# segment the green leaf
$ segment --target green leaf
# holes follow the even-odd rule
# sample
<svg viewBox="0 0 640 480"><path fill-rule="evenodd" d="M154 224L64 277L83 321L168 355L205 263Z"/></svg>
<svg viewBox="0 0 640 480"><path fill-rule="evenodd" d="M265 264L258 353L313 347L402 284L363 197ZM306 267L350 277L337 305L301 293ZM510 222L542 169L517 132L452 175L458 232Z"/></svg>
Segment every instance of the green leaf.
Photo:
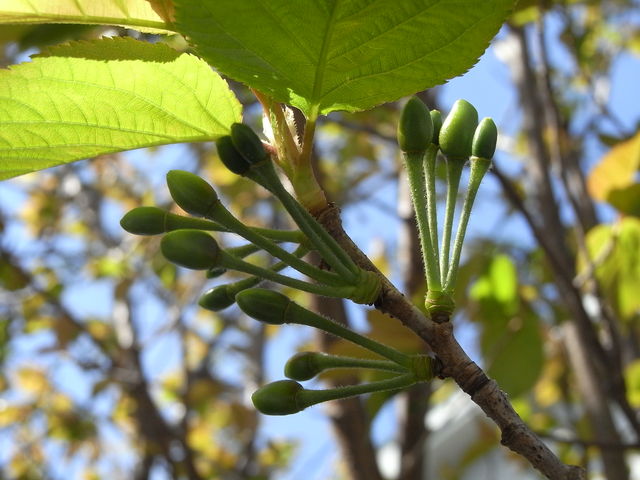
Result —
<svg viewBox="0 0 640 480"><path fill-rule="evenodd" d="M623 320L630 321L640 316L640 297L638 293L640 289L640 220L632 217L625 217L614 225L598 225L589 231L586 238L591 263L595 268L595 275L617 313ZM582 276L589 266L584 257L580 255L577 264L578 271Z"/></svg>
<svg viewBox="0 0 640 480"><path fill-rule="evenodd" d="M635 408L640 407L640 360L636 360L626 366L624 372L625 382L627 390L627 397L631 405Z"/></svg>
<svg viewBox="0 0 640 480"><path fill-rule="evenodd" d="M500 254L495 256L470 290L470 297L477 302L478 315L475 317L481 326L480 347L487 366L487 372L510 396L514 397L526 392L532 387L540 375L544 359L542 340L535 316L530 307L520 297L516 266L508 256Z"/></svg>
<svg viewBox="0 0 640 480"><path fill-rule="evenodd" d="M278 101L297 106L310 118L336 110L359 111L437 85L468 70L484 51L513 6L513 0L494 0L486 3L473 0L319 0L295 1L287 0L203 0L199 2L176 0L176 28L190 38L204 58L227 75L269 95Z"/></svg>
<svg viewBox="0 0 640 480"><path fill-rule="evenodd" d="M102 154L170 143L209 141L229 133L230 124L241 120L241 106L224 81L203 61L194 56L180 53L162 44L152 44L124 38L115 38L86 42L78 42L53 48L30 62L0 71L0 179L6 178Z"/></svg>
<svg viewBox="0 0 640 480"><path fill-rule="evenodd" d="M480 308L481 316L490 318L498 314L502 317L509 317L515 313L519 309L518 281L516 267L512 261L508 256L500 254L495 256L488 265L487 270L473 285L470 290L470 297L479 302Z"/></svg>
<svg viewBox="0 0 640 480"><path fill-rule="evenodd" d="M171 27L165 22L161 16L164 12L157 7L157 2L151 3L145 0L14 0L0 0L0 24L21 24L66 23L104 25L116 25L152 33L171 33Z"/></svg>
<svg viewBox="0 0 640 480"><path fill-rule="evenodd" d="M487 362L487 374L496 380L502 389L514 398L526 392L532 388L541 374L544 360L544 353L541 334L534 313L527 307L523 307L518 314L507 321L488 319L484 322L481 340L481 349Z"/></svg>

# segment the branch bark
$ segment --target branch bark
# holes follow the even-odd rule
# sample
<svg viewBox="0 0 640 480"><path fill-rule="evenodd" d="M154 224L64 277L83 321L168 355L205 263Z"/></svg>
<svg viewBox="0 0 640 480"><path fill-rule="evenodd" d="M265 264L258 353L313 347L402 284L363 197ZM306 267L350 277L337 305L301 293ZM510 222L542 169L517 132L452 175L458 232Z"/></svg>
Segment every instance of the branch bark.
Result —
<svg viewBox="0 0 640 480"><path fill-rule="evenodd" d="M563 464L533 431L527 427L510 404L505 393L500 390L496 382L488 378L484 372L468 356L455 339L451 322L446 318L438 318L436 322L427 318L398 291L377 269L366 256L353 242L342 228L339 210L335 205L329 205L317 214L317 219L362 268L379 273L383 281L382 291L375 304L376 308L400 320L404 325L412 330L428 344L443 365L442 376L451 377L498 426L502 433L501 443L527 459L534 467L551 480L586 480L586 474L582 468Z"/></svg>

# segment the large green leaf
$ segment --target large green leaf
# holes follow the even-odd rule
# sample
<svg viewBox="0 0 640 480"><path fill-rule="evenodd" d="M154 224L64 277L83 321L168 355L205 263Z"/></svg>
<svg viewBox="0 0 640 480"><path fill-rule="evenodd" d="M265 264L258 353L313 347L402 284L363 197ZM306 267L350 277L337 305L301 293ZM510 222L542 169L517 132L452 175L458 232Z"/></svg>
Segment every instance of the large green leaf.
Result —
<svg viewBox="0 0 640 480"><path fill-rule="evenodd" d="M101 154L171 143L209 141L227 133L231 124L241 120L241 106L226 84L205 62L194 56L180 53L162 44L155 45L130 39L119 38L75 43L56 47L28 62L0 72L0 180L29 172Z"/></svg>
<svg viewBox="0 0 640 480"><path fill-rule="evenodd" d="M446 0L202 0L198 2L175 0L177 29L190 38L204 58L228 75L270 95L277 100L299 107L310 118L336 110L358 111L437 85L468 70L476 62L500 27L513 5L513 0Z"/></svg>
<svg viewBox="0 0 640 480"><path fill-rule="evenodd" d="M117 25L145 31L158 32L168 32L169 26L162 18L163 11L158 7L157 2L150 2L146 0L0 0L0 24L33 23L68 23Z"/></svg>
<svg viewBox="0 0 640 480"><path fill-rule="evenodd" d="M492 260L484 274L480 276L471 289L470 295L477 304L477 320L481 326L480 345L488 374L498 382L501 388L514 397L526 392L534 385L540 374L544 359L542 340L534 313L528 305L520 299L516 266L507 255L497 255Z"/></svg>

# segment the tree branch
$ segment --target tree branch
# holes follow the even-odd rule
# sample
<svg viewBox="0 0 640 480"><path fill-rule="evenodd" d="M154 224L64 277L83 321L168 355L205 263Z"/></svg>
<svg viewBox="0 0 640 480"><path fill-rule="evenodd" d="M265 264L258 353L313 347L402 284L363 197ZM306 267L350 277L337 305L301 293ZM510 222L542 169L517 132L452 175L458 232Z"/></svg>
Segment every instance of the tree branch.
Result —
<svg viewBox="0 0 640 480"><path fill-rule="evenodd" d="M317 214L318 220L337 241L350 255L358 265L367 270L378 272L383 280L382 292L375 304L376 308L396 318L422 338L431 348L443 365L442 375L451 377L498 426L502 432L502 444L526 458L537 469L551 480L586 480L586 473L581 467L564 465L533 431L527 427L510 404L505 393L500 390L496 382L490 379L486 375L467 355L453 336L453 328L449 319L439 318L440 323L429 320L396 289L377 269L366 256L353 242L343 229L338 208L334 205L329 205Z"/></svg>

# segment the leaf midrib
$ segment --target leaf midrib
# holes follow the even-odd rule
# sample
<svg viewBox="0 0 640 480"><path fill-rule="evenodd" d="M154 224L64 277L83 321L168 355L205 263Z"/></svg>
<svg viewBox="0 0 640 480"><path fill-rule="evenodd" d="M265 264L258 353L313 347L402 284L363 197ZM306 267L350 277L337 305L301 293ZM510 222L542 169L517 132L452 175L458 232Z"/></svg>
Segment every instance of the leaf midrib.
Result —
<svg viewBox="0 0 640 480"><path fill-rule="evenodd" d="M325 70L330 43L332 39L334 30L334 20L336 13L339 9L338 6L341 2L341 0L336 0L330 14L325 31L318 61L318 67L315 73L313 90L311 96L313 103L310 107L309 116L309 121L315 121L318 115L321 102L320 93Z"/></svg>

